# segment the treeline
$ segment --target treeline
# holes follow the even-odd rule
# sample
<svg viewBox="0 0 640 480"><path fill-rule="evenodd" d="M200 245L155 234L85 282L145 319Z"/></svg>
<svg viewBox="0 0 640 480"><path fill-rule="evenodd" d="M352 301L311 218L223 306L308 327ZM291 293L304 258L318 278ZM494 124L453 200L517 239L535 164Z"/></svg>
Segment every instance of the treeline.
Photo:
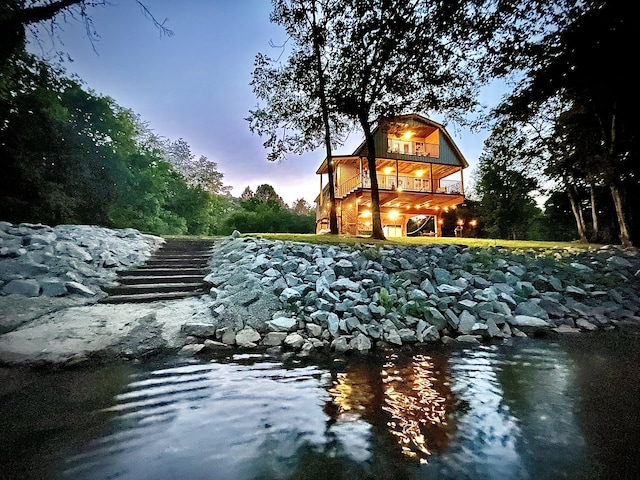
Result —
<svg viewBox="0 0 640 480"><path fill-rule="evenodd" d="M117 228L133 227L148 233L208 235L229 234L235 229L243 231L296 232L314 232L315 217L303 199L296 201L296 208L289 209L285 203L261 195L268 189L278 198L271 186L263 185L241 198L231 197L216 163L203 156L196 159L185 140L169 140L157 136L141 118L130 110L119 106L114 100L86 89L77 81L69 78L61 71L21 50L10 57L0 69L0 157L2 164L0 179L0 220L50 224L93 224Z"/></svg>

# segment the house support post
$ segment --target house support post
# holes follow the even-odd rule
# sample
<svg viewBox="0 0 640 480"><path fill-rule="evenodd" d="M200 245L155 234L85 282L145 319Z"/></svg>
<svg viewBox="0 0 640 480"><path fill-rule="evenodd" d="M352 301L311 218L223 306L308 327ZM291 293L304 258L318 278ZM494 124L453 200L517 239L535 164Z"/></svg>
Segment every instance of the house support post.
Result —
<svg viewBox="0 0 640 480"><path fill-rule="evenodd" d="M399 169L398 171L399 163L397 159L396 160L396 164L395 168L396 176L396 183L395 181L396 189L400 188L399 187Z"/></svg>
<svg viewBox="0 0 640 480"><path fill-rule="evenodd" d="M434 164L430 163L430 190L432 193L436 191L434 189L433 170L433 165Z"/></svg>

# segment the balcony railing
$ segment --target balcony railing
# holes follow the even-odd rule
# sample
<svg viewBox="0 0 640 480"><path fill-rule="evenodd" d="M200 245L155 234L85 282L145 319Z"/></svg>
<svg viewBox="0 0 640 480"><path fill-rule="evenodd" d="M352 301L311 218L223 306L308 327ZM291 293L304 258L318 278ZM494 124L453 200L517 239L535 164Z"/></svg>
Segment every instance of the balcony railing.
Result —
<svg viewBox="0 0 640 480"><path fill-rule="evenodd" d="M398 190L410 192L442 193L449 194L462 194L462 182L454 180L435 180L432 188L431 180L426 178L406 176L384 175L377 175L379 190ZM368 175L357 175L336 186L336 198L343 198L359 188L371 188L370 179Z"/></svg>

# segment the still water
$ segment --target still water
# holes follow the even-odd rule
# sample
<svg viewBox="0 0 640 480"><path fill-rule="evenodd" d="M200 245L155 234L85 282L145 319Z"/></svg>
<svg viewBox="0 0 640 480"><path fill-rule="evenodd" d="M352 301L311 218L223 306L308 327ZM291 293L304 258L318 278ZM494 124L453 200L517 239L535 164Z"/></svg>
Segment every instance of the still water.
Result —
<svg viewBox="0 0 640 480"><path fill-rule="evenodd" d="M634 479L640 472L640 337L632 334L601 333L560 340L525 340L506 345L454 350L434 349L383 355L373 358L350 357L342 360L285 361L266 355L243 354L217 360L170 360L105 366L59 372L43 372L14 369L0 369L0 479L218 479L223 480L316 479Z"/></svg>

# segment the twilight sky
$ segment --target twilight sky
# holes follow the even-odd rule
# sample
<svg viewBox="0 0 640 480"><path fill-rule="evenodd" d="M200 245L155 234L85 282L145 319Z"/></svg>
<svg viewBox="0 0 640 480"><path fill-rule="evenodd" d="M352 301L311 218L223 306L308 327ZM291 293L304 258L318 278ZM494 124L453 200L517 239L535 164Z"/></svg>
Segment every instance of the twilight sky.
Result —
<svg viewBox="0 0 640 480"><path fill-rule="evenodd" d="M273 163L267 161L262 139L250 132L245 118L257 102L249 85L255 55L259 52L268 53L273 51L269 43L281 44L286 38L281 28L269 22L270 0L146 0L146 4L159 21L166 19L166 26L175 33L172 37L162 37L133 0L112 0L112 6L91 9L95 27L100 37L92 46L81 22L70 20L62 25L61 44L55 48L69 54L74 62L65 64L69 74L77 74L87 87L100 94L114 98L118 104L139 114L157 134L172 140L183 138L189 143L196 157L203 155L216 162L224 177L224 183L233 187L233 195L238 196L247 185L254 189L262 183L269 183L288 204L301 197L312 203L319 191L319 178L314 172L324 158L323 149L300 156L290 155L285 162ZM447 129L470 164L464 175L470 181L487 132L475 133L448 125ZM358 132L354 132L335 154L350 154L363 139ZM489 93L490 100L496 101L500 92Z"/></svg>

